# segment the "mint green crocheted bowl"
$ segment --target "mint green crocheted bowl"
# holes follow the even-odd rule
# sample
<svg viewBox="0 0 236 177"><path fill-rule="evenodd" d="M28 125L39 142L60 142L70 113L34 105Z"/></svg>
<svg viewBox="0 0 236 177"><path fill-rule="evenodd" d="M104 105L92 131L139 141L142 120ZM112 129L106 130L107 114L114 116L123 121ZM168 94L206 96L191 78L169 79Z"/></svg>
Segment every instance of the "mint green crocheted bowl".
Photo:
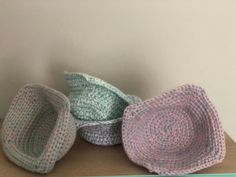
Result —
<svg viewBox="0 0 236 177"><path fill-rule="evenodd" d="M122 143L121 132L122 117L120 117L115 119L102 121L85 121L77 119L75 119L76 126L78 130L78 134L85 140L93 144L105 146L109 146ZM134 104L142 101L140 98L134 95L127 95L131 104Z"/></svg>
<svg viewBox="0 0 236 177"><path fill-rule="evenodd" d="M71 105L71 111L76 119L75 121L78 133L83 139L93 144L107 146L118 144L122 143L121 134L121 128L123 113L124 109L129 105L137 103L141 101L141 99L134 95L127 95L125 94L117 88L104 81L100 79L86 74L80 73L65 72L65 79L69 88L69 98Z"/></svg>
<svg viewBox="0 0 236 177"><path fill-rule="evenodd" d="M68 96L71 104L71 111L73 115L77 118L81 120L98 121L110 120L118 118L123 116L123 111L131 102L128 96L118 89L110 84L98 78L82 73L65 72L65 79L69 88L70 92Z"/></svg>

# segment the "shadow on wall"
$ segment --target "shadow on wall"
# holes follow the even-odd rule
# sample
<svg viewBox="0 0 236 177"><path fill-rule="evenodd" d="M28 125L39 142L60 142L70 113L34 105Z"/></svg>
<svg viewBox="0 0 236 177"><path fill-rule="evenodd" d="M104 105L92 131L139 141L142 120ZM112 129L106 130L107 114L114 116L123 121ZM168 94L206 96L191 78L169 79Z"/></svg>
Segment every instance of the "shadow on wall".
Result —
<svg viewBox="0 0 236 177"><path fill-rule="evenodd" d="M0 118L2 119L5 115L9 107L10 103L16 94L18 89L22 87L25 83L26 85L28 78L29 80L30 75L27 71L27 69L25 65L25 63L22 59L15 57L11 58L8 58L2 59L0 67L2 73L5 73L1 75L0 76Z"/></svg>
<svg viewBox="0 0 236 177"><path fill-rule="evenodd" d="M68 94L68 91L64 79L64 71L83 72L102 79L106 81L119 88L126 93L131 94L135 94L143 98L147 96L148 89L150 85L148 78L150 74L146 63L141 56L134 52L130 51L119 46L115 47L121 50L115 51L103 52L96 54L88 55L94 51L90 51L82 50L82 45L81 47L73 48L73 46L65 43L61 44L61 45L57 43L57 45L54 45L49 54L48 65L47 71L49 76L48 81L52 87L56 88L65 93ZM158 79L154 82L158 82Z"/></svg>
<svg viewBox="0 0 236 177"><path fill-rule="evenodd" d="M31 82L38 83L42 83L54 88L67 94L68 92L64 79L64 71L84 72L102 79L110 83L119 88L126 93L138 95L142 98L145 98L150 87L150 83L148 78L150 74L145 63L148 63L142 60L141 56L135 52L133 52L118 46L119 52L115 51L103 52L90 57L89 53L92 51L83 51L82 47L78 50L80 47L73 48L71 44L62 43L62 44L53 45L53 47L46 49L50 52L46 56L40 63L40 67L34 64L32 60L27 60L21 56L5 59L0 66L1 72L5 74L0 76L0 118L4 117L9 107L11 101L16 94L18 89L22 87L25 84ZM124 53L121 55L116 53ZM154 82L158 82L158 79Z"/></svg>

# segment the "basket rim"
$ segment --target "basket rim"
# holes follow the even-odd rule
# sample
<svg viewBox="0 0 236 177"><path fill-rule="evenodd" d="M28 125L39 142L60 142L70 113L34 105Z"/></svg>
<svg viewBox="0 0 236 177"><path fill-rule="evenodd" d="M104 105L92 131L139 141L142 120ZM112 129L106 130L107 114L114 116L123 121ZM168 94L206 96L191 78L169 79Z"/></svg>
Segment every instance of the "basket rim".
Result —
<svg viewBox="0 0 236 177"><path fill-rule="evenodd" d="M129 104L133 103L132 102L132 101L128 96L128 95L123 92L119 89L111 84L97 77L89 75L89 74L78 72L72 72L64 71L64 76L66 80L68 80L72 78L70 77L75 77L75 78L79 77L83 77L88 83L100 86L107 89L108 90L114 93L118 96L124 100Z"/></svg>

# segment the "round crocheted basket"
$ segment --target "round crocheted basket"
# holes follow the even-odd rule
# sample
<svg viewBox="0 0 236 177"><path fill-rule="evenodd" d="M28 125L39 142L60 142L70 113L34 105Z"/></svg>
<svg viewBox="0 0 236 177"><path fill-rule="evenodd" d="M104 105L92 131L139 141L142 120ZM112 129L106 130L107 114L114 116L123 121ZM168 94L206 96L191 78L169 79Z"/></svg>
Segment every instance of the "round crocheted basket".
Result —
<svg viewBox="0 0 236 177"><path fill-rule="evenodd" d="M75 120L77 127L79 135L84 139L89 142L98 145L113 145L121 143L121 123L124 109L130 104L134 104L141 101L139 97L132 95L127 95L125 94L117 88L102 80L98 78L82 73L65 72L65 79L69 88L69 97L71 104L71 113L75 116L76 120Z"/></svg>
<svg viewBox="0 0 236 177"><path fill-rule="evenodd" d="M2 139L2 145L4 152L9 159L16 164L32 172L47 173L52 170L56 162L64 156L71 147L74 142L76 135L76 128L74 119L70 113L70 104L68 98L60 92L46 86L37 84L28 84L19 90L12 102L9 110L3 122L1 135Z"/></svg>
<svg viewBox="0 0 236 177"><path fill-rule="evenodd" d="M198 86L190 85L184 85L161 95L134 105L128 106L124 112L122 128L122 137L124 149L130 160L139 165L147 168L150 172L154 172L163 175L182 175L194 172L211 166L221 162L225 156L225 144L224 133L217 113L213 105L208 98L204 90Z"/></svg>

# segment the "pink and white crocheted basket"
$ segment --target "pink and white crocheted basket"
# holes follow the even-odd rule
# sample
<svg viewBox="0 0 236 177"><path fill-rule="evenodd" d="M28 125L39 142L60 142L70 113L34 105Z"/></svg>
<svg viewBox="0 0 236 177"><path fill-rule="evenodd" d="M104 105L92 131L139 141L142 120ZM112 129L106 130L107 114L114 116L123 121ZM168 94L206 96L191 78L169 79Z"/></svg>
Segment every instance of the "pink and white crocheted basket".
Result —
<svg viewBox="0 0 236 177"><path fill-rule="evenodd" d="M130 160L139 165L146 167L150 172L154 172L163 175L182 175L195 172L221 162L225 156L225 142L224 133L217 113L214 107L208 98L204 90L198 86L190 85L184 85L155 97L140 103L128 106L125 110L122 127L122 134L123 146Z"/></svg>

